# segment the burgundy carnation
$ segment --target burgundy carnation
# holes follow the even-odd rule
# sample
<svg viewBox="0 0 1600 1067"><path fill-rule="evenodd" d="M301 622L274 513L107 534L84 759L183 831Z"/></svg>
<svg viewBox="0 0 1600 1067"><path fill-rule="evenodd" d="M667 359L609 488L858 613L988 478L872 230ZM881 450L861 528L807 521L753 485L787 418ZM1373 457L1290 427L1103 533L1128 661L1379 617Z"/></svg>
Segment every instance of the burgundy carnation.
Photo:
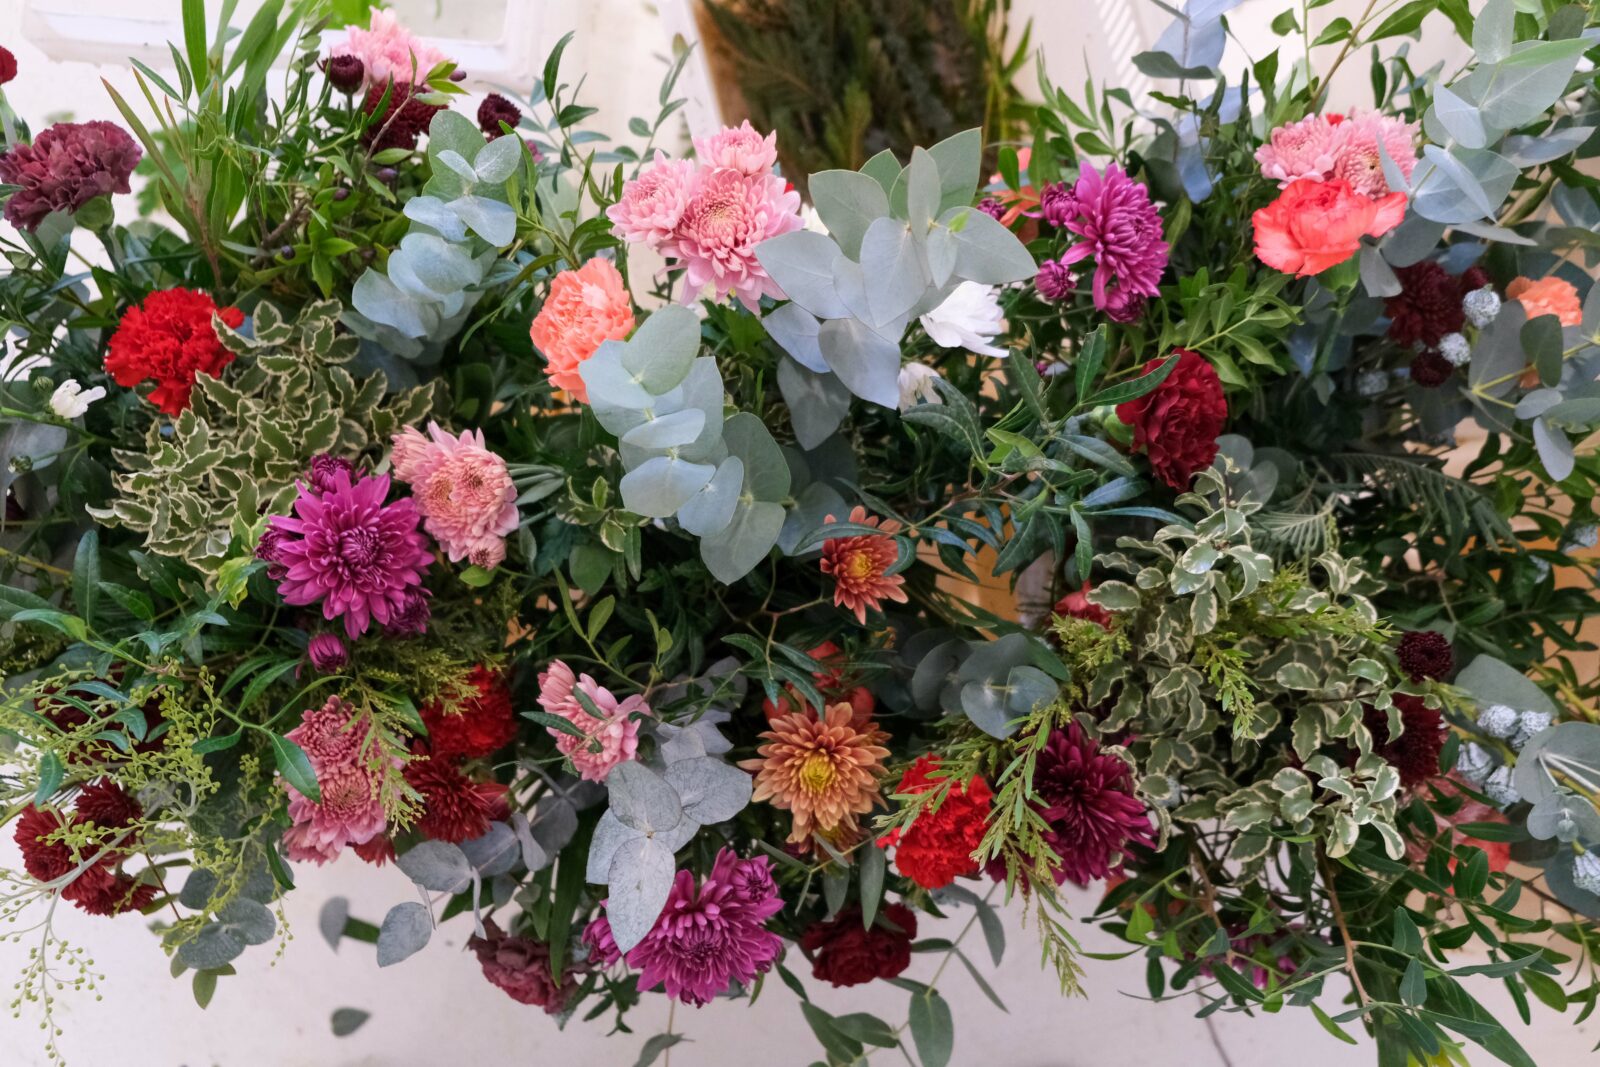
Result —
<svg viewBox="0 0 1600 1067"><path fill-rule="evenodd" d="M1399 771L1403 786L1411 789L1440 774L1440 758L1446 737L1441 711L1425 706L1422 697L1396 692L1392 699L1400 712L1403 730L1399 737L1391 739L1388 727L1388 713L1369 706L1365 709L1364 722L1373 739L1374 751Z"/></svg>
<svg viewBox="0 0 1600 1067"><path fill-rule="evenodd" d="M1177 348L1179 360L1159 386L1143 396L1117 406L1117 416L1133 430L1135 448L1146 452L1153 472L1171 487L1180 491L1187 489L1194 475L1210 465L1218 452L1217 440L1228 414L1221 382L1212 365L1196 352ZM1152 362L1143 373L1150 374L1161 364Z"/></svg>
<svg viewBox="0 0 1600 1067"><path fill-rule="evenodd" d="M1399 662L1402 669L1414 683L1425 679L1442 680L1449 675L1454 665L1453 654L1449 640L1437 631L1408 631L1402 635L1397 650Z"/></svg>
<svg viewBox="0 0 1600 1067"><path fill-rule="evenodd" d="M21 187L12 193L5 206L4 217L18 228L34 232L51 211L74 212L96 197L130 192L129 177L143 153L131 136L120 127L104 120L85 123L58 123L42 131L32 143L15 145L0 156L0 181Z"/></svg>
<svg viewBox="0 0 1600 1067"><path fill-rule="evenodd" d="M490 919L485 924L486 936L473 936L467 944L477 956L486 979L517 1002L542 1008L548 1014L559 1014L575 994L578 985L570 972L564 972L559 981L552 975L549 945L528 938L507 935Z"/></svg>
<svg viewBox="0 0 1600 1067"><path fill-rule="evenodd" d="M17 76L18 66L15 56L10 50L0 45L0 85L10 82Z"/></svg>
<svg viewBox="0 0 1600 1067"><path fill-rule="evenodd" d="M864 928L861 908L854 906L844 909L834 919L814 924L802 933L798 943L813 959L813 976L838 988L899 976L910 964L910 946L917 933L916 915L908 907L894 902L882 909L871 928Z"/></svg>
<svg viewBox="0 0 1600 1067"><path fill-rule="evenodd" d="M477 121L480 129L488 138L493 139L502 135L501 122L515 130L521 117L521 110L503 95L496 93L491 93L481 102L477 111Z"/></svg>

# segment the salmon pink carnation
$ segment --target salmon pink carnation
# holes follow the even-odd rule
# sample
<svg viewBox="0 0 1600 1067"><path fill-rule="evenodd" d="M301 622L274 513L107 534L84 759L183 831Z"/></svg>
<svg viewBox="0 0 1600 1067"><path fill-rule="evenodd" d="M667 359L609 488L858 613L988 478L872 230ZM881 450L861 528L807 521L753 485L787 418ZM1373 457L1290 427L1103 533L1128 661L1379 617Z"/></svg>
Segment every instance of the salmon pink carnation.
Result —
<svg viewBox="0 0 1600 1067"><path fill-rule="evenodd" d="M486 448L482 429L468 430L455 437L430 421L427 438L410 426L395 435L394 464L396 475L410 485L425 527L453 562L466 558L475 564L491 568L504 558L504 537L517 529L516 491L503 459Z"/></svg>
<svg viewBox="0 0 1600 1067"><path fill-rule="evenodd" d="M1398 225L1404 216L1407 200L1405 193L1391 193L1375 200L1359 194L1343 179L1328 180L1300 179L1291 183L1273 203L1253 214L1256 254L1263 263L1280 271L1302 277L1318 274L1350 259L1358 251L1362 236L1380 237Z"/></svg>
<svg viewBox="0 0 1600 1067"><path fill-rule="evenodd" d="M1536 280L1525 277L1516 278L1507 287L1506 296L1521 303L1529 319L1545 315L1555 315L1562 326L1576 326L1582 323L1583 316L1581 303L1576 289L1569 281L1553 276Z"/></svg>
<svg viewBox="0 0 1600 1067"><path fill-rule="evenodd" d="M547 361L546 373L552 385L571 394L579 401L587 403L587 388L580 375L580 366L607 340L625 340L635 325L631 299L619 271L609 259L595 257L576 270L562 271L553 279L549 295L530 326L530 337Z"/></svg>
<svg viewBox="0 0 1600 1067"><path fill-rule="evenodd" d="M563 661L554 659L538 679L540 689L539 704L548 713L566 719L582 732L582 737L551 727L546 728L584 780L602 782L616 765L636 758L638 748L639 716L652 714L642 696L636 694L620 700L586 674L577 676Z"/></svg>

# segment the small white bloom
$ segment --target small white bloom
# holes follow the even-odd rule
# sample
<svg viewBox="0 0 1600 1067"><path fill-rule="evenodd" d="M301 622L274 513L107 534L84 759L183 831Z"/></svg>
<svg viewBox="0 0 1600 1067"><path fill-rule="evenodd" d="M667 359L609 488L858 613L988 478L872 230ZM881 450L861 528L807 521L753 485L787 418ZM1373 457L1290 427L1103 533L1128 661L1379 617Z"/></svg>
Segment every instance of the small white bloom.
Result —
<svg viewBox="0 0 1600 1067"><path fill-rule="evenodd" d="M1388 371L1381 369L1373 369L1364 372L1358 376L1355 384L1357 395L1364 398L1374 397L1383 393L1388 386L1390 377Z"/></svg>
<svg viewBox="0 0 1600 1067"><path fill-rule="evenodd" d="M1600 856L1591 850L1575 856L1572 877L1573 885L1592 894L1600 895Z"/></svg>
<svg viewBox="0 0 1600 1067"><path fill-rule="evenodd" d="M998 288L965 280L935 309L919 318L923 328L936 343L946 348L964 348L975 353L994 356L1006 356L1006 351L988 343L1005 329L1007 324L998 301Z"/></svg>
<svg viewBox="0 0 1600 1067"><path fill-rule="evenodd" d="M1551 565L1548 560L1540 557L1531 557L1531 561L1535 569L1536 577L1536 581L1542 581L1550 575L1551 571Z"/></svg>
<svg viewBox="0 0 1600 1067"><path fill-rule="evenodd" d="M1476 720L1478 726L1491 737L1508 738L1515 733L1520 722L1520 714L1514 709L1504 704L1495 704L1482 709Z"/></svg>
<svg viewBox="0 0 1600 1067"><path fill-rule="evenodd" d="M903 365L899 373L898 382L900 400L899 409L904 412L915 406L920 402L939 404L943 402L935 384L941 377L930 367L924 364L913 362Z"/></svg>
<svg viewBox="0 0 1600 1067"><path fill-rule="evenodd" d="M1442 357L1453 366L1458 367L1466 365L1471 360L1471 346L1467 339L1457 331L1442 336L1439 343L1439 351Z"/></svg>
<svg viewBox="0 0 1600 1067"><path fill-rule="evenodd" d="M1463 298L1462 307L1468 321L1473 325L1481 328L1487 325L1495 319L1501 307L1500 297L1492 287L1487 286L1469 293Z"/></svg>
<svg viewBox="0 0 1600 1067"><path fill-rule="evenodd" d="M75 379L67 379L56 388L50 399L50 407L55 415L63 419L73 419L83 416L90 405L106 395L106 388L97 386L85 391Z"/></svg>
<svg viewBox="0 0 1600 1067"><path fill-rule="evenodd" d="M1481 791L1500 808L1509 808L1522 798L1513 783L1511 767L1500 766L1485 781Z"/></svg>

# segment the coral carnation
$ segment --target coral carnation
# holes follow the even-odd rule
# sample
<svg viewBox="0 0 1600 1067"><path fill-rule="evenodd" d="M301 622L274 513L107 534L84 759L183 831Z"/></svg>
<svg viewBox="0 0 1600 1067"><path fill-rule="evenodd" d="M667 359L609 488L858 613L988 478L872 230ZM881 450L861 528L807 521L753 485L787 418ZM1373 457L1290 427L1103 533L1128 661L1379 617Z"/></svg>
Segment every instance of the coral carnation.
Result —
<svg viewBox="0 0 1600 1067"><path fill-rule="evenodd" d="M1117 406L1117 417L1133 429L1134 448L1145 451L1153 472L1174 490L1186 490L1194 475L1211 464L1218 452L1217 439L1226 421L1227 409L1220 380L1213 366L1198 353L1178 348L1178 361L1158 387L1142 396ZM1143 373L1152 373L1160 364L1152 362Z"/></svg>
<svg viewBox="0 0 1600 1067"><path fill-rule="evenodd" d="M427 439L410 426L395 436L394 465L396 476L410 484L427 532L432 535L451 560L498 561L504 557L504 537L517 529L516 491L503 458L488 450L481 429L463 431L458 437L429 422Z"/></svg>
<svg viewBox="0 0 1600 1067"><path fill-rule="evenodd" d="M1555 315L1562 326L1576 326L1581 324L1583 319L1582 306L1576 289L1572 283L1557 277L1550 276L1537 280L1519 276L1507 286L1506 296L1523 304L1528 320L1544 315Z"/></svg>
<svg viewBox="0 0 1600 1067"><path fill-rule="evenodd" d="M0 155L0 182L17 186L5 203L4 216L16 228L34 232L51 212L75 212L96 197L130 193L129 179L143 152L129 134L116 124L104 121L82 123L58 123L40 132L31 144L16 144Z"/></svg>
<svg viewBox="0 0 1600 1067"><path fill-rule="evenodd" d="M852 726L853 708L847 703L836 703L820 717L804 711L779 718L760 737L766 743L757 748L759 758L743 761L739 766L756 773L753 801L769 801L773 806L793 813L789 843L808 843L813 833L854 835L858 828L857 816L868 813L880 801L879 782L886 772L883 762L891 753L880 744L886 735L871 727L860 731Z"/></svg>
<svg viewBox="0 0 1600 1067"><path fill-rule="evenodd" d="M897 828L879 840L881 845L895 845L895 863L899 872L926 889L942 888L959 876L975 873L978 866L973 856L986 831L993 790L982 776L975 776L964 784L952 784L941 801L923 808L908 826ZM920 794L943 788L943 779L933 776L941 764L937 757L923 755L906 771L894 792L898 794Z"/></svg>
<svg viewBox="0 0 1600 1067"><path fill-rule="evenodd" d="M286 603L299 606L322 602L325 619L342 619L346 633L352 640L364 634L374 620L386 625L409 605L407 594L419 586L432 557L419 526L420 514L411 499L385 504L391 482L387 476L360 478L353 482L342 472L334 476L334 489L320 495L302 485L291 517L274 516L271 524L283 534L275 545L275 561L287 569L278 587Z"/></svg>
<svg viewBox="0 0 1600 1067"><path fill-rule="evenodd" d="M903 904L891 903L881 910L870 928L864 928L861 908L853 905L844 909L832 919L814 924L805 930L797 942L813 960L813 976L836 987L846 987L898 976L909 966L912 941L916 938L917 924L915 913Z"/></svg>
<svg viewBox="0 0 1600 1067"><path fill-rule="evenodd" d="M1096 265L1091 285L1095 306L1101 310L1126 311L1131 298L1157 296L1160 278L1168 262L1168 247L1163 238L1162 222L1145 185L1128 177L1117 164L1109 164L1103 174L1085 163L1068 200L1059 200L1052 209L1066 230L1080 237L1058 261L1063 268L1092 256Z"/></svg>
<svg viewBox="0 0 1600 1067"><path fill-rule="evenodd" d="M827 539L824 544L820 565L822 572L835 578L834 604L851 610L864 626L868 609L881 610L883 600L887 599L902 603L908 602L903 575L888 573L900 557L894 536L900 529L900 522L868 516L864 507L857 505L849 514L848 521L853 524L873 527L882 530L881 534L850 535ZM830 524L838 520L831 513L825 521Z"/></svg>
<svg viewBox="0 0 1600 1067"><path fill-rule="evenodd" d="M236 329L243 323L244 315L237 307L218 308L209 295L195 290L175 288L148 293L141 305L131 306L124 312L108 344L104 366L118 384L127 388L145 381L157 382L148 399L167 415L176 416L188 408L192 389L197 373L217 378L235 356L219 342L213 323L213 314L230 328Z"/></svg>
<svg viewBox="0 0 1600 1067"><path fill-rule="evenodd" d="M1343 263L1357 253L1362 236L1380 237L1399 224L1404 216L1407 197L1398 191L1374 200L1361 195L1342 179L1323 181L1302 179L1292 182L1272 204L1253 213L1256 256L1265 264L1278 270L1299 276L1315 275Z"/></svg>
<svg viewBox="0 0 1600 1067"><path fill-rule="evenodd" d="M546 374L552 385L573 395L579 402L588 402L587 389L578 370L606 340L625 340L636 325L630 297L619 271L609 259L595 257L576 270L563 271L553 279L548 296L530 327L530 339L547 360Z"/></svg>

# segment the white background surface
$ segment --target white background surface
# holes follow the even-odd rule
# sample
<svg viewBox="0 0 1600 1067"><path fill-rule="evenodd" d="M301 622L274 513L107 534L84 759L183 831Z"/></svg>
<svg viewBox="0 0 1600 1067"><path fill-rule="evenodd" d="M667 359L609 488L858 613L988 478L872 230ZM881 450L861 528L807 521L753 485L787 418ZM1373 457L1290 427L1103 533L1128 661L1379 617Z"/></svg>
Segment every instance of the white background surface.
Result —
<svg viewBox="0 0 1600 1067"><path fill-rule="evenodd" d="M373 921L412 890L395 868L376 871L352 859L326 868L299 868L299 887L286 901L290 942L253 949L239 961L240 976L222 981L208 1011L195 1007L187 980L173 981L155 938L138 918L100 919L63 907L58 930L94 954L104 999L69 994L60 1001L61 1045L70 1063L95 1067L431 1067L435 1065L632 1064L644 1038L666 1026L668 1002L651 995L629 1019L636 1035L607 1037L603 1020L559 1030L540 1010L517 1004L484 981L474 958L461 950L470 925L456 919L419 955L394 968L377 970L369 946L347 941L336 955L317 934L316 911L333 894L349 896L355 914ZM1342 1067L1373 1062L1372 1047L1350 1048L1331 1039L1303 1010L1272 1017L1213 1016L1209 1023L1194 1020L1192 1001L1153 1005L1142 999L1144 959L1086 963L1088 999L1064 999L1038 964L1037 940L1014 907L1006 910L1010 948L992 983L1011 1011L993 1008L958 966L940 982L956 1015L955 1067L1089 1067L1155 1064L1189 1067ZM591 74L584 96L618 134L631 114L650 114L670 31L640 0L540 1L536 47L512 49L539 57L569 27L580 31L565 61L569 75ZM672 1064L804 1066L820 1053L787 988L772 981L755 1007L725 1003L676 1013L677 1028L693 1040L674 1049ZM1159 31L1162 17L1154 7L1128 8L1117 0L1016 0L1016 25L1030 15L1059 84L1082 85L1084 55L1130 54ZM117 118L98 83L101 74L130 89L127 70L47 60L21 36L24 0L0 0L0 40L17 54L23 73L7 90L14 107L39 127L50 117ZM1541 1065L1586 1063L1600 1032L1594 1020L1574 1030L1569 1020L1540 1008L1533 1028L1514 1028ZM849 990L815 989L816 1002L831 1012L872 1011L896 1025L904 1020L905 993L882 984ZM0 1014L0 1067L33 1067L44 1063L36 1016ZM1272 46L1266 23L1284 0L1250 0L1232 16L1236 32L1255 56ZM1342 72L1335 102L1365 104L1365 59L1355 59ZM333 1038L327 1018L339 1006L372 1012L365 1026L349 1038ZM1515 1016L1499 984L1473 979L1469 988L1504 1020ZM19 972L31 943L0 943L0 978ZM470 33L472 0L444 3L451 33ZM94 0L100 10L123 10L140 17L167 14L161 3L109 4ZM1459 56L1459 47L1440 34L1415 49L1427 57ZM1116 949L1111 940L1086 927L1081 935L1090 950ZM950 929L925 920L920 936L953 936L964 916ZM18 866L8 833L0 845L0 866ZM991 973L976 931L967 944L972 957ZM1347 11L1344 0L1318 10L1319 23ZM921 957L908 975L927 978L936 958ZM874 1062L903 1063L898 1053L884 1051ZM1087 893L1075 902L1078 914L1093 906ZM56 9L71 8L73 0L47 0Z"/></svg>

